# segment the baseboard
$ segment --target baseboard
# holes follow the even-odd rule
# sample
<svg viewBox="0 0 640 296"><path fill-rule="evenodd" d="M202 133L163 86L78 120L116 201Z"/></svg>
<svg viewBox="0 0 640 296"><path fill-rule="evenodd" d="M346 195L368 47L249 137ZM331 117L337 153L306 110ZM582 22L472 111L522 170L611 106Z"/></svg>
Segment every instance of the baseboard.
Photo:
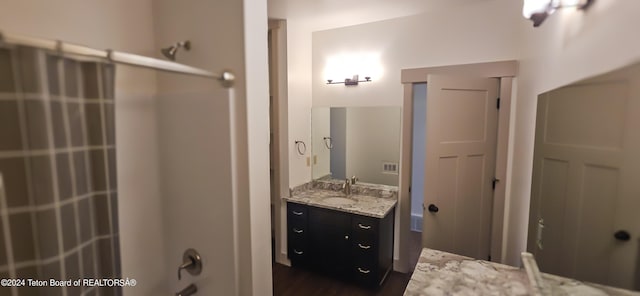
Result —
<svg viewBox="0 0 640 296"><path fill-rule="evenodd" d="M423 219L422 215L412 214L411 215L411 231L420 232L422 232L423 224Z"/></svg>
<svg viewBox="0 0 640 296"><path fill-rule="evenodd" d="M394 271L402 273L408 273L413 271L409 270L408 269L407 264L401 264L400 260L396 258L394 258L393 263L393 271Z"/></svg>
<svg viewBox="0 0 640 296"><path fill-rule="evenodd" d="M280 253L277 257L275 262L286 266L291 267L291 262L288 258L286 253Z"/></svg>

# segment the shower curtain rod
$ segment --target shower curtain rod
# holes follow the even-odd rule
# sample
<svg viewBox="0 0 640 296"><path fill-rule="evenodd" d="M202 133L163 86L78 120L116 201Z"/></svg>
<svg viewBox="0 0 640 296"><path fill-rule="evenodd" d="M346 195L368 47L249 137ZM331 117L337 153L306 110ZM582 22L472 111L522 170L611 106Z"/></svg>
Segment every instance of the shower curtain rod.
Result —
<svg viewBox="0 0 640 296"><path fill-rule="evenodd" d="M177 73L192 75L213 79L220 81L223 86L227 88L231 86L235 78L233 74L227 70L223 71L220 75L201 69L174 62L123 52L112 50L101 50L79 45L69 43L58 40L52 40L7 34L0 32L0 43L28 46L54 51L64 54L70 54L105 59L110 62L128 65L161 70Z"/></svg>

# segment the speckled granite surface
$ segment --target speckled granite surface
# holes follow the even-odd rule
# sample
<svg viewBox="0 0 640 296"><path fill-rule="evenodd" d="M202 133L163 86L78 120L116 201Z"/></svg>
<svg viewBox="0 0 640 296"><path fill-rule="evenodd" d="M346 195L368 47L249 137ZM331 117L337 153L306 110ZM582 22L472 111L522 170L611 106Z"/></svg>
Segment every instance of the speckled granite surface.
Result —
<svg viewBox="0 0 640 296"><path fill-rule="evenodd" d="M361 195L397 199L398 193L398 187L396 186L383 185L379 184L365 183L358 182L357 184L353 185L351 190L353 195ZM333 179L318 179L295 187L290 189L290 195L289 197L298 195L302 192L314 189L342 192L342 188L344 181Z"/></svg>
<svg viewBox="0 0 640 296"><path fill-rule="evenodd" d="M378 218L383 218L394 208L397 202L397 191L392 188L384 188L372 186L368 184L360 184L352 185L352 193L348 198L356 201L352 204L336 204L325 202L325 199L332 197L345 197L341 190L341 184L333 182L319 181L315 181L295 187L291 191L291 196L282 198L288 201L297 203L304 204L356 214Z"/></svg>
<svg viewBox="0 0 640 296"><path fill-rule="evenodd" d="M422 252L415 270L405 291L405 296L421 295L532 295L532 291L525 271L511 266L480 260L476 260L468 257L425 248ZM543 278L552 291L551 295L640 295L640 293L631 291L582 282L566 278L543 273Z"/></svg>

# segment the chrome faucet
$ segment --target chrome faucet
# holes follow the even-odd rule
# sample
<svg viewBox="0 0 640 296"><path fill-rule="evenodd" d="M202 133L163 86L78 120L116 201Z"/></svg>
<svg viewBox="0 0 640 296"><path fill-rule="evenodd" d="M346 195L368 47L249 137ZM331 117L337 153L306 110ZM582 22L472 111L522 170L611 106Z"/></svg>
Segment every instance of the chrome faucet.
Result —
<svg viewBox="0 0 640 296"><path fill-rule="evenodd" d="M345 182L342 186L343 191L346 196L352 195L351 194L351 181L348 177L347 179L346 177Z"/></svg>

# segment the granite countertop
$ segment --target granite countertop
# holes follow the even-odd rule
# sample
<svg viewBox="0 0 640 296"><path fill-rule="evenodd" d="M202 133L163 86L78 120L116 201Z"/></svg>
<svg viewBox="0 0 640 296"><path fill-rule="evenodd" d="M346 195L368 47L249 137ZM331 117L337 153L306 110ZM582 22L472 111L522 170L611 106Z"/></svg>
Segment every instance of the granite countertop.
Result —
<svg viewBox="0 0 640 296"><path fill-rule="evenodd" d="M398 200L393 195L389 197L383 197L359 194L351 194L348 198L356 202L352 204L334 204L325 202L324 199L331 197L346 197L342 192L338 191L313 188L307 189L293 193L290 197L283 197L284 200L291 202L346 212L356 214L378 218L384 218L395 206Z"/></svg>
<svg viewBox="0 0 640 296"><path fill-rule="evenodd" d="M510 266L449 253L425 248L422 252L417 265L404 293L405 296L416 295L533 295L531 287L525 270ZM588 283L553 275L542 273L543 280L551 289L551 295L640 295L640 293L611 287Z"/></svg>

